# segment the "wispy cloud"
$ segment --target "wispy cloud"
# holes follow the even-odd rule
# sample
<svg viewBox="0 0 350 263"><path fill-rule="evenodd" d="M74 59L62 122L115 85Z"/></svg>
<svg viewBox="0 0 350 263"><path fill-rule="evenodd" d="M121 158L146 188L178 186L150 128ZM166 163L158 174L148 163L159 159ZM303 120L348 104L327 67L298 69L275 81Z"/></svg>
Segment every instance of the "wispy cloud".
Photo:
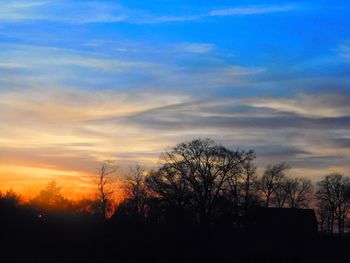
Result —
<svg viewBox="0 0 350 263"><path fill-rule="evenodd" d="M14 22L18 21L27 20L46 19L44 15L38 12L43 8L48 7L54 2L50 1L41 1L31 0L27 1L15 0L11 0L1 5L0 14L0 21L5 21Z"/></svg>
<svg viewBox="0 0 350 263"><path fill-rule="evenodd" d="M38 167L49 169L39 172L46 178L58 175L62 180L79 182L90 173L101 159L114 159L124 166L137 161L148 166L155 166L160 152L178 141L191 139L195 137L210 137L233 147L257 149L259 165L264 165L275 160L290 162L298 173L304 173L309 169L316 177L337 166L345 171L350 171L348 161L350 140L350 115L348 104L349 92L336 91L332 94L323 94L320 99L315 99L313 95L299 95L288 100L276 97L258 98L222 98L198 101L196 96L151 90L137 93L114 90L100 90L92 91L67 88L39 88L2 90L0 100L1 158L3 162L26 168L19 177L21 170L18 171L16 185L26 185L25 173Z"/></svg>
<svg viewBox="0 0 350 263"><path fill-rule="evenodd" d="M328 168L337 166L350 172L347 162L349 156L349 141L350 135L347 130L350 125L350 114L347 102L349 96L348 92L335 91L334 93L322 94L321 99L317 100L311 95L299 95L290 99L290 101L300 101L297 105L282 107L281 105L286 104L287 100L276 97L271 97L263 103L256 103L263 100L258 98L252 99L223 99L215 101L204 101L171 105L133 114L125 118L107 119L107 123L123 123L154 132L162 130L163 134L172 133L180 130L178 137L204 136L209 136L229 144L234 144L244 148L255 148L258 152L259 162L264 163L273 162L277 159L289 162L300 171L322 166L317 174L322 176Z"/></svg>
<svg viewBox="0 0 350 263"><path fill-rule="evenodd" d="M10 22L33 21L37 20L77 24L100 23L116 23L120 22L138 24L153 24L192 21L215 17L228 16L243 16L285 12L291 11L296 8L290 5L254 6L229 8L223 9L213 10L206 13L199 13L182 15L182 14L169 15L165 14L153 14L146 10L133 10L125 7L119 4L102 1L98 2L94 1L83 1L79 0L74 2L65 0L53 1L39 1L31 0L27 1L19 0L12 0L2 6L0 12L0 21Z"/></svg>
<svg viewBox="0 0 350 263"><path fill-rule="evenodd" d="M341 58L346 60L350 60L350 43L349 45L345 44L343 44L339 46L337 50Z"/></svg>
<svg viewBox="0 0 350 263"><path fill-rule="evenodd" d="M110 87L124 90L132 88L138 89L142 87L147 88L161 87L162 90L190 90L197 92L196 90L230 87L245 87L250 85L249 77L264 73L265 69L260 67L248 67L226 63L219 63L215 66L211 63L196 67L191 61L196 62L198 57L191 54L203 54L212 50L214 46L210 44L193 44L185 45L179 44L170 51L176 53L171 56L179 57L188 52L187 63L180 65L174 61L166 61L161 58L168 56L168 53L161 54L159 59L144 59L140 58L131 60L128 53L120 55L114 54L108 56L102 50L101 53L66 49L61 48L41 47L26 45L1 45L6 52L0 53L1 62L0 67L7 71L7 74L0 76L0 83L3 89L7 87L32 87L45 85L50 86L65 86L69 84L79 88L96 87Z"/></svg>
<svg viewBox="0 0 350 263"><path fill-rule="evenodd" d="M281 112L288 112L296 114L302 116L314 118L334 118L339 117L350 116L350 106L348 102L350 98L350 94L342 93L338 94L337 93L333 94L320 94L314 97L307 95L299 95L293 98L284 99L282 98L277 100L275 99L254 99L250 100L250 105L257 107L262 107L272 109Z"/></svg>
<svg viewBox="0 0 350 263"><path fill-rule="evenodd" d="M106 2L86 1L82 1L78 0L73 2L64 0L52 1L41 1L31 0L27 1L19 0L11 0L2 6L0 12L0 21L9 22L34 21L46 21L75 24L98 23L112 23L124 21L128 18L128 11L118 4L111 4Z"/></svg>
<svg viewBox="0 0 350 263"><path fill-rule="evenodd" d="M204 53L210 53L210 52L215 50L215 46L214 44L200 43L191 43L193 44L188 44L183 46L183 50L186 52L195 53L203 54Z"/></svg>
<svg viewBox="0 0 350 263"><path fill-rule="evenodd" d="M131 18L130 21L131 23L140 24L160 24L165 23L180 22L193 21L202 19L206 17L208 15L200 15L202 14L196 15L158 15L158 16L147 14L143 14L142 16L138 17Z"/></svg>
<svg viewBox="0 0 350 263"><path fill-rule="evenodd" d="M25 67L23 64L20 64L8 62L9 63L5 62L0 62L0 68L3 69L21 69Z"/></svg>
<svg viewBox="0 0 350 263"><path fill-rule="evenodd" d="M164 16L145 15L138 18L130 17L130 22L134 23L145 24L171 23L172 22L181 22L201 20L208 18L222 17L227 16L243 16L258 15L274 13L279 13L292 11L296 9L296 7L291 5L279 5L277 6L273 5L271 6L252 6L231 8L221 9L212 10L206 13L203 13L191 15L162 15Z"/></svg>
<svg viewBox="0 0 350 263"><path fill-rule="evenodd" d="M5 11L11 10L13 11L22 9L22 10L26 9L30 9L34 7L44 6L49 4L53 2L54 1L44 1L32 0L24 1L19 0L19 1L14 0L10 0L3 4L2 3L2 7L1 11L5 13Z"/></svg>
<svg viewBox="0 0 350 263"><path fill-rule="evenodd" d="M258 6L242 7L234 8L222 9L214 10L209 13L209 16L237 16L254 15L285 12L291 11L296 8L295 7L291 5L281 5L277 6Z"/></svg>

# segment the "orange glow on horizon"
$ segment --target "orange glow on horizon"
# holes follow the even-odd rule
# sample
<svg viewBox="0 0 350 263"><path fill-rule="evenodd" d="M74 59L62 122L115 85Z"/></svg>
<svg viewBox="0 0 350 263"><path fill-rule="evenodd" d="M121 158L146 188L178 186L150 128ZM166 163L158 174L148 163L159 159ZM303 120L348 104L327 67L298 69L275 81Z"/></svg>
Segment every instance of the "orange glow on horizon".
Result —
<svg viewBox="0 0 350 263"><path fill-rule="evenodd" d="M0 179L1 177L0 191L5 192L11 190L19 194L24 201L28 201L33 198L51 181L56 181L61 190L61 192L64 197L74 201L80 200L86 198L92 198L96 197L96 174L79 171L70 171L59 169L43 167L38 167L15 165L8 165L0 164ZM123 193L119 181L115 181L115 193L114 198L116 202L118 202L123 199Z"/></svg>

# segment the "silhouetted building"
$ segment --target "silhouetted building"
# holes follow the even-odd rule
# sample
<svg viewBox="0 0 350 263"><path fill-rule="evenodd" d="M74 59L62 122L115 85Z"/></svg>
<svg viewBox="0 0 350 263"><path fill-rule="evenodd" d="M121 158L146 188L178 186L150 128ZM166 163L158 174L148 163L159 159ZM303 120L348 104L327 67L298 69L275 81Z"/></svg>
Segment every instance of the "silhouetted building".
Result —
<svg viewBox="0 0 350 263"><path fill-rule="evenodd" d="M256 210L254 217L254 229L259 233L266 235L273 235L289 237L304 236L309 236L316 235L318 231L318 225L317 220L314 209L306 209L284 208L260 208Z"/></svg>

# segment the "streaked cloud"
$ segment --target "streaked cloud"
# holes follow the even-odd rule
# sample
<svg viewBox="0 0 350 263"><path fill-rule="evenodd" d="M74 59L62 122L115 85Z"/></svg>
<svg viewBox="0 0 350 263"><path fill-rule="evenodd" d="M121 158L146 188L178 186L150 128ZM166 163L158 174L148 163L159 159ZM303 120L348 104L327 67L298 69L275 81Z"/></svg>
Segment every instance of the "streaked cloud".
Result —
<svg viewBox="0 0 350 263"><path fill-rule="evenodd" d="M181 22L201 20L209 18L221 17L230 16L243 16L258 15L275 13L288 12L296 10L296 7L291 5L281 5L277 6L271 5L273 6L255 6L239 7L213 10L206 13L197 14L191 15L181 15L175 16L165 15L161 16L145 15L140 18L131 18L129 22L140 24L155 24L162 23Z"/></svg>
<svg viewBox="0 0 350 263"><path fill-rule="evenodd" d="M26 67L22 64L18 64L9 62L0 62L0 68L3 69L20 69Z"/></svg>
<svg viewBox="0 0 350 263"><path fill-rule="evenodd" d="M152 14L152 12L145 10L136 10L130 9L119 4L106 1L83 1L79 0L74 2L65 0L51 1L47 1L31 0L27 1L19 0L11 0L2 6L0 13L0 21L9 22L32 21L46 21L76 24L103 23L115 23L152 24L192 21L213 17L230 16L240 16L257 15L291 11L295 9L292 5L251 6L230 8L213 10L206 13L202 13L183 15L170 15Z"/></svg>
<svg viewBox="0 0 350 263"><path fill-rule="evenodd" d="M186 99L177 95L166 94L155 97L146 93L135 94L104 90L100 92L82 91L59 88L42 89L12 90L3 90L0 100L1 158L0 173L2 178L8 170L7 165L11 163L16 180L8 180L2 183L2 187L21 189L29 185L55 178L64 183L68 181L80 180L85 177L92 178L99 162L106 159L115 159L125 167L130 163L141 162L148 166L156 160L158 153L155 149L160 146L162 139L157 140L157 144L153 144L157 134L142 135L142 131L121 125L94 125L88 120L121 116L126 116L135 112ZM41 169L34 178L30 171ZM163 148L166 145L163 138ZM21 124L17 125L20 119Z"/></svg>
<svg viewBox="0 0 350 263"><path fill-rule="evenodd" d="M49 88L22 90L3 90L0 100L1 158L6 165L0 165L0 173L4 175L9 169L9 162L16 173L16 181L7 181L6 186L27 187L26 173L37 171L35 180L31 177L31 184L36 180L40 182L57 177L64 182L74 182L75 176L84 188L87 183L84 178L90 179L100 160L115 159L122 167L138 162L152 168L157 165L159 153L181 140L189 140L196 137L211 137L228 146L256 150L258 154L258 163L263 166L270 162L283 161L289 162L297 171L306 173L310 168L316 178L332 167L350 171L348 163L350 139L350 114L347 103L348 93L340 91L333 94L324 94L316 101L312 95L303 94L289 100L296 103L288 104L286 100L276 97L264 98L226 98L199 101L193 96L151 91L136 94L114 90L87 91L74 89Z"/></svg>
<svg viewBox="0 0 350 263"><path fill-rule="evenodd" d="M264 14L273 13L286 12L291 11L295 9L296 8L291 5L281 5L277 6L258 6L242 7L234 8L222 9L214 10L209 13L210 16L238 16L253 15Z"/></svg>
<svg viewBox="0 0 350 263"><path fill-rule="evenodd" d="M72 85L82 88L94 87L98 85L105 88L120 89L124 90L130 89L161 87L165 90L177 89L181 90L192 89L212 89L220 87L239 86L246 86L250 84L249 77L263 73L266 69L259 67L248 67L220 62L216 64L205 62L200 68L192 66L191 61L196 61L197 57L186 57L188 64L179 65L176 61L165 61L162 57L167 57L169 53L160 54L158 59L148 58L129 59L129 52L118 53L108 56L104 49L98 52L82 51L78 50L27 45L2 45L4 52L0 52L1 66L6 67L7 73L0 77L0 82L3 89L11 87L35 87L46 85L54 87ZM213 47L208 44L191 45L189 54L204 54L199 52L208 52ZM176 60L181 58L188 45L179 44L171 51Z"/></svg>
<svg viewBox="0 0 350 263"><path fill-rule="evenodd" d="M339 46L337 50L339 53L340 57L344 59L349 61L350 59L350 45L344 44L343 44Z"/></svg>
<svg viewBox="0 0 350 263"><path fill-rule="evenodd" d="M259 107L264 107L272 109L281 112L289 112L303 116L317 118L328 118L350 116L350 105L347 103L350 99L350 94L344 93L339 94L335 93L336 94L320 94L316 96L304 95L300 95L294 98L290 99L281 99L277 100L271 99L259 99L250 101L252 106Z"/></svg>
<svg viewBox="0 0 350 263"><path fill-rule="evenodd" d="M144 15L131 20L131 23L140 24L158 24L165 23L180 22L193 21L200 20L208 16L206 15L176 15L178 16L170 15L163 15L155 16L147 14L144 14Z"/></svg>
<svg viewBox="0 0 350 263"><path fill-rule="evenodd" d="M216 49L214 44L200 43L191 43L193 44L188 44L183 46L184 51L193 53L197 53L201 54L208 53Z"/></svg>
<svg viewBox="0 0 350 263"><path fill-rule="evenodd" d="M127 17L127 11L121 6L116 3L112 4L104 1L99 2L95 1L75 1L74 2L64 0L52 1L41 1L31 0L27 1L19 0L10 0L1 8L0 15L0 21L12 22L31 21L46 21L77 24L96 23L112 23L125 21Z"/></svg>
<svg viewBox="0 0 350 263"><path fill-rule="evenodd" d="M39 9L49 5L53 2L51 1L35 1L31 0L27 1L23 1L9 0L11 1L6 1L6 3L2 3L1 9L0 12L0 21L16 21L29 20L42 19L43 17L36 11L39 10Z"/></svg>

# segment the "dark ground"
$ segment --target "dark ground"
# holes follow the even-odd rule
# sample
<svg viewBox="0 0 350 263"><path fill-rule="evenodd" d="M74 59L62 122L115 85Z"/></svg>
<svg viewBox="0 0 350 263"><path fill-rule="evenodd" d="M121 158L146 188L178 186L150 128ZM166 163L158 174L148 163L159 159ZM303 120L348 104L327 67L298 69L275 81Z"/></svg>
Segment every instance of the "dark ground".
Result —
<svg viewBox="0 0 350 263"><path fill-rule="evenodd" d="M238 231L226 225L221 225L201 227L192 225L137 223L127 223L98 220L90 216L75 216L53 215L48 219L41 219L20 215L10 218L0 212L0 233L1 251L0 262L31 262L35 263L46 262L144 262L255 262L263 263L268 262L349 262L350 238L333 236L309 235L304 236L279 233L268 234L257 231Z"/></svg>

